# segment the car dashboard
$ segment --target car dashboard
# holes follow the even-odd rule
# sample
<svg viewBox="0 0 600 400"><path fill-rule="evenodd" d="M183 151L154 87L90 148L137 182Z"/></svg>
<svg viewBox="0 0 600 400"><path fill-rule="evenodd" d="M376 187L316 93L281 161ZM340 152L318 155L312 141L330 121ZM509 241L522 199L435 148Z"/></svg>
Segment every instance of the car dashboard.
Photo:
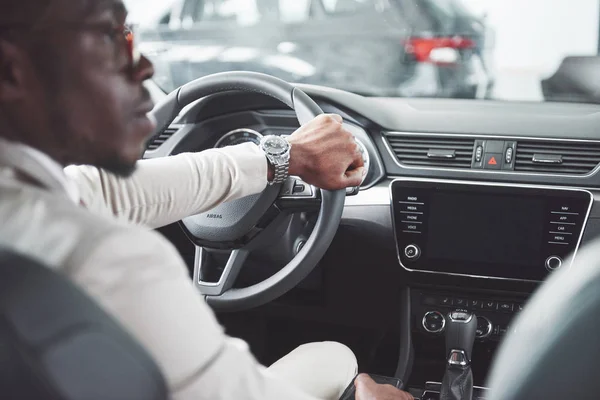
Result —
<svg viewBox="0 0 600 400"><path fill-rule="evenodd" d="M412 370L409 383L440 381L443 370L443 348L444 314L455 309L473 310L478 317L477 343L474 358L476 384L482 384L496 347L533 291L558 268L569 268L580 246L584 246L600 234L600 136L600 105L431 99L369 98L325 87L298 85L328 113L339 113L360 144L369 170L359 190L348 194L337 238L313 274L297 288L261 310L274 315L292 315L299 319L329 321L359 328L391 329L398 333L397 372ZM233 91L209 96L187 107L165 132L149 141L146 159L192 150L197 151L259 139L261 135L290 135L299 126L294 112L269 97L259 94ZM191 251L179 242L183 254Z"/></svg>

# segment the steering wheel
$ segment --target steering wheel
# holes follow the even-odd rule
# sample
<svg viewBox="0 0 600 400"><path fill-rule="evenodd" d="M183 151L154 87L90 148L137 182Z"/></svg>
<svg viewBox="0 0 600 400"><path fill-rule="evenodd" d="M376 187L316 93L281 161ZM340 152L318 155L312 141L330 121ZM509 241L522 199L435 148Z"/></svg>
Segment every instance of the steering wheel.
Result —
<svg viewBox="0 0 600 400"><path fill-rule="evenodd" d="M581 251L571 267L556 271L537 291L520 314L504 340L495 360L488 384L491 389L489 400L552 399L595 399L600 397L600 381L597 377L598 359L600 352L600 340L598 336L600 321L598 317L600 310L600 241L596 240Z"/></svg>
<svg viewBox="0 0 600 400"><path fill-rule="evenodd" d="M223 311L235 311L254 307L270 302L293 288L313 270L332 242L340 222L345 200L345 190L332 191L322 190L306 185L300 194L293 190L295 177L280 185L268 186L262 193L221 204L212 210L183 219L182 224L187 235L197 247L193 280L195 285L213 308ZM300 124L306 123L323 112L317 104L301 90L282 80L265 74L246 72L227 72L210 75L193 81L177 89L156 105L152 113L157 122L156 136L161 134L173 121L185 106L207 96L226 91L246 91L264 94L280 101L294 110ZM296 248L297 254L282 269L263 281L244 288L233 288L234 283L244 263L251 251L271 245L284 234L293 213L319 210L314 228L304 243ZM226 249L232 251L218 282L205 281L204 261L205 249Z"/></svg>

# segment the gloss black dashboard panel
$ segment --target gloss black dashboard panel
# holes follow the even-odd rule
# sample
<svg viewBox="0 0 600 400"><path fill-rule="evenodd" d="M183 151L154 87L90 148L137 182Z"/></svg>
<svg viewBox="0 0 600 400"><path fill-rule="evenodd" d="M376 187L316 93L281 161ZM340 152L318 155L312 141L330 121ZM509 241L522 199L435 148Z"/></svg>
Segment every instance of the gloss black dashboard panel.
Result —
<svg viewBox="0 0 600 400"><path fill-rule="evenodd" d="M500 185L481 182L463 182L399 179L391 184L393 218L400 264L407 269L417 271L508 279L541 281L554 269L570 264L580 242L593 198L591 193L583 190L521 185Z"/></svg>

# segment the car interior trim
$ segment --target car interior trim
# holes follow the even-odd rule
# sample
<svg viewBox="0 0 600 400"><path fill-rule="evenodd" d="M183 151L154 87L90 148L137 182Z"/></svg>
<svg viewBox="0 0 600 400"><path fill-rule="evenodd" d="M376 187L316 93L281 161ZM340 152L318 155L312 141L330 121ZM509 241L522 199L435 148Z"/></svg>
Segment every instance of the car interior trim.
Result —
<svg viewBox="0 0 600 400"><path fill-rule="evenodd" d="M165 157L171 155L175 149L179 142L185 138L194 128L194 124L172 124L167 127L176 131L163 143L154 150L146 150L143 157L144 159Z"/></svg>
<svg viewBox="0 0 600 400"><path fill-rule="evenodd" d="M400 319L407 322L401 325L399 334L400 342L398 360L396 370L394 376L400 378L403 382L407 382L409 380L414 361L414 348L412 338L411 298L410 287L405 287L401 290L400 299Z"/></svg>

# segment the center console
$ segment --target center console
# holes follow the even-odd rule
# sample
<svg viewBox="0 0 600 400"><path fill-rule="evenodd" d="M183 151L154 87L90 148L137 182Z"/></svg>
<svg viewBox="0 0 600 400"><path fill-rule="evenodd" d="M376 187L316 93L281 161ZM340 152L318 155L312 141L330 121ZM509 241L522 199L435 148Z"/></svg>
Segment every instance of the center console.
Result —
<svg viewBox="0 0 600 400"><path fill-rule="evenodd" d="M529 293L491 289L493 287L523 285L534 287L557 269L570 267L577 252L593 202L593 194L586 190L545 186L446 180L401 178L393 181L390 188L393 224L399 265L410 278L410 313L416 364L421 361L421 367L415 365L412 375L418 375L420 389L426 398L438 399L434 389L421 386L426 381L441 382L445 357L444 340L449 314L458 310L473 313L477 316L477 326L473 365L475 384L483 384L490 363L498 343L509 330L514 317L523 309Z"/></svg>

